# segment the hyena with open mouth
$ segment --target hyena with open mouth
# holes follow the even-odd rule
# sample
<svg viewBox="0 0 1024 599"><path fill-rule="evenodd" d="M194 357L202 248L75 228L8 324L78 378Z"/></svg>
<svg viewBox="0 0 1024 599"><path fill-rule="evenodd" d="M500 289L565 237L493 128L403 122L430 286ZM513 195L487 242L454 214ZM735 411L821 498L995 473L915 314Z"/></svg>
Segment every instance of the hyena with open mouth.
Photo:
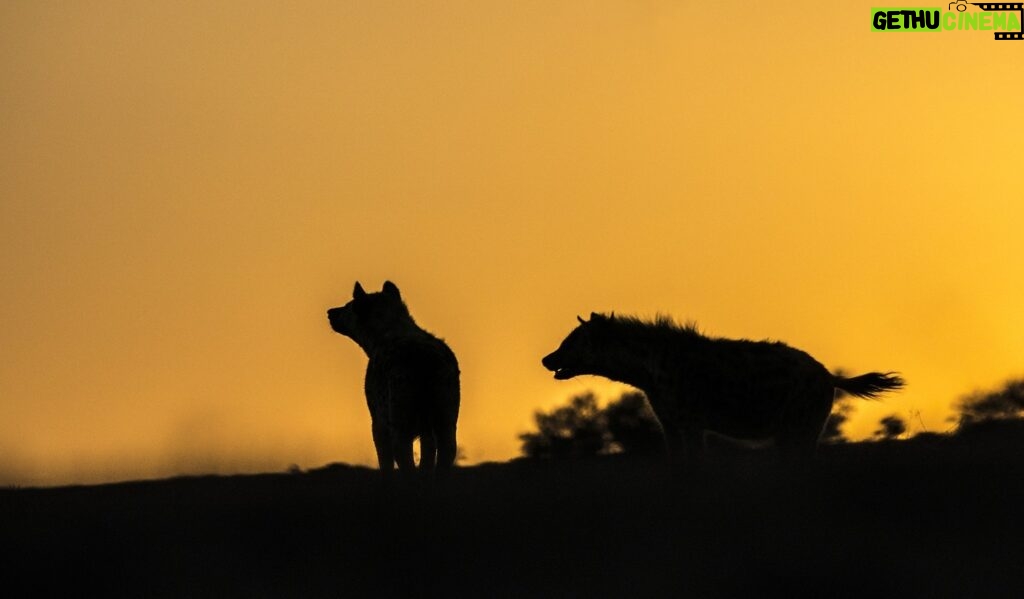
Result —
<svg viewBox="0 0 1024 599"><path fill-rule="evenodd" d="M898 374L873 372L850 378L834 375L807 353L778 342L710 338L700 333L693 325L681 326L664 317L649 323L636 318L592 313L590 321L579 318L579 326L565 338L560 347L541 361L560 380L582 375L597 375L634 386L644 392L663 429L669 456L698 460L703 451L705 432L712 432L736 439L766 444L772 441L784 455L798 457L812 455L831 410L837 389L862 398L874 398L884 392L901 389L905 383Z"/></svg>
<svg viewBox="0 0 1024 599"><path fill-rule="evenodd" d="M365 393L371 417L372 433L381 472L388 479L396 463L403 474L414 471L413 443L417 436L420 440L420 471L427 475L432 474L436 465L439 474L447 474L456 459L456 427L460 404L460 374L456 357L446 343L418 326L413 319L396 286L388 280L380 292L367 293L357 281L352 300L343 306L328 310L328 319L333 330L354 340L365 352L369 359L365 380Z"/></svg>

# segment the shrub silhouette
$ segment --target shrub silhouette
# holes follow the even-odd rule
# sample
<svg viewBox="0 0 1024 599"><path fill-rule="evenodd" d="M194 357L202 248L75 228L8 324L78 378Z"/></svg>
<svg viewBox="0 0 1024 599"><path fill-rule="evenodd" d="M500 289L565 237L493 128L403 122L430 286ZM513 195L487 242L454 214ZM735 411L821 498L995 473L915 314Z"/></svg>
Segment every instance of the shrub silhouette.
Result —
<svg viewBox="0 0 1024 599"><path fill-rule="evenodd" d="M879 423L881 428L873 432L875 436L885 440L893 440L897 439L905 433L907 429L905 421L899 416L895 414L882 418Z"/></svg>
<svg viewBox="0 0 1024 599"><path fill-rule="evenodd" d="M605 448L607 430L602 411L598 408L595 396L591 391L571 398L569 405L557 408L549 413L539 411L535 412L534 417L537 427L537 432L520 434L523 454L529 457L560 458L594 456Z"/></svg>
<svg viewBox="0 0 1024 599"><path fill-rule="evenodd" d="M960 428L968 427L981 422L993 420L1007 420L1024 418L1024 379L1015 379L1007 382L1001 388L994 391L977 391L969 394L958 400L955 407L959 414Z"/></svg>
<svg viewBox="0 0 1024 599"><path fill-rule="evenodd" d="M610 438L611 450L619 450L625 453L644 455L658 454L664 451L664 442L661 428L643 394L639 392L626 392L619 399L608 404L604 410L605 420Z"/></svg>
<svg viewBox="0 0 1024 599"><path fill-rule="evenodd" d="M598 407L595 394L589 391L570 398L568 405L556 408L548 413L537 411L534 415L537 431L518 435L522 442L522 452L526 457L547 458L587 457L605 453L655 454L663 451L664 443L660 427L643 394L638 392L628 392L602 409Z"/></svg>
<svg viewBox="0 0 1024 599"><path fill-rule="evenodd" d="M849 419L850 415L854 410L854 407L848 396L845 398L836 400L829 417L827 420L820 439L821 443L845 443L849 441L845 436L841 428Z"/></svg>

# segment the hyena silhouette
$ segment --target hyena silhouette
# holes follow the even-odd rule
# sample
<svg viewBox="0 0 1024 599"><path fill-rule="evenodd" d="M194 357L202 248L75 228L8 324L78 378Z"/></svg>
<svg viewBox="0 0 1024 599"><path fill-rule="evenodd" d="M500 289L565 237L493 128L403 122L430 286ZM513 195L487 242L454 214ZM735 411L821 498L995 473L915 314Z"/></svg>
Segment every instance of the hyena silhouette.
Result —
<svg viewBox="0 0 1024 599"><path fill-rule="evenodd" d="M455 355L445 342L419 327L414 321L395 284L387 280L381 292L367 293L359 283L355 284L352 300L344 306L328 309L328 319L333 330L354 340L365 352L369 359L365 380L365 393L371 417L373 439L381 472L388 479L397 461L400 472L410 473L414 470L413 441L420 438L420 471L427 475L433 474L436 463L439 474L447 474L456 458L456 428L460 402L459 368Z"/></svg>
<svg viewBox="0 0 1024 599"><path fill-rule="evenodd" d="M874 398L883 392L901 389L905 384L899 374L874 372L851 378L834 375L808 354L779 342L707 338L692 325L680 326L664 316L651 323L631 317L604 316L593 312L589 321L578 317L579 323L555 351L542 359L543 365L561 380L585 374L598 375L642 389L662 427L670 456L698 460L703 452L705 433L712 432L742 441L773 442L785 456L800 457L812 454L831 411L837 389L862 398Z"/></svg>

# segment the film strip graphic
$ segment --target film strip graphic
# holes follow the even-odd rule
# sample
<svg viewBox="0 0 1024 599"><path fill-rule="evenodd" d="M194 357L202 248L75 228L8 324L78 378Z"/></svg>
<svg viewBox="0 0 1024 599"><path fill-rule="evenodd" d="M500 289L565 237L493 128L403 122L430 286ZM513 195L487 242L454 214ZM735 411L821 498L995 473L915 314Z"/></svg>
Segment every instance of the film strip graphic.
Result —
<svg viewBox="0 0 1024 599"><path fill-rule="evenodd" d="M1016 3L970 3L984 11L1016 11L1020 13L1020 21L1024 29L1024 3L1020 2ZM1024 31L1017 31L1015 32L994 32L994 40L1019 40L1024 41Z"/></svg>

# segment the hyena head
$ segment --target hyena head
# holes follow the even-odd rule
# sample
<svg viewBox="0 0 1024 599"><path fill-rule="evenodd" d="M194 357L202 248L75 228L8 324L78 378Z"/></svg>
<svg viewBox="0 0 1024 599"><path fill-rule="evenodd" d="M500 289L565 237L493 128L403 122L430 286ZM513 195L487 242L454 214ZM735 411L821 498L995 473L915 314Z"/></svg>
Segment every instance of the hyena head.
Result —
<svg viewBox="0 0 1024 599"><path fill-rule="evenodd" d="M602 365L603 359L602 345L606 337L605 330L609 318L592 312L589 322L578 316L579 326L568 335L556 350L542 359L543 366L554 373L554 379L562 380L585 374L597 374Z"/></svg>
<svg viewBox="0 0 1024 599"><path fill-rule="evenodd" d="M402 299L398 288L394 283L386 281L381 292L366 293L357 281L353 293L353 299L343 306L329 309L327 313L330 324L333 330L352 339L366 350L383 337L408 329L410 325L415 326L408 309Z"/></svg>

